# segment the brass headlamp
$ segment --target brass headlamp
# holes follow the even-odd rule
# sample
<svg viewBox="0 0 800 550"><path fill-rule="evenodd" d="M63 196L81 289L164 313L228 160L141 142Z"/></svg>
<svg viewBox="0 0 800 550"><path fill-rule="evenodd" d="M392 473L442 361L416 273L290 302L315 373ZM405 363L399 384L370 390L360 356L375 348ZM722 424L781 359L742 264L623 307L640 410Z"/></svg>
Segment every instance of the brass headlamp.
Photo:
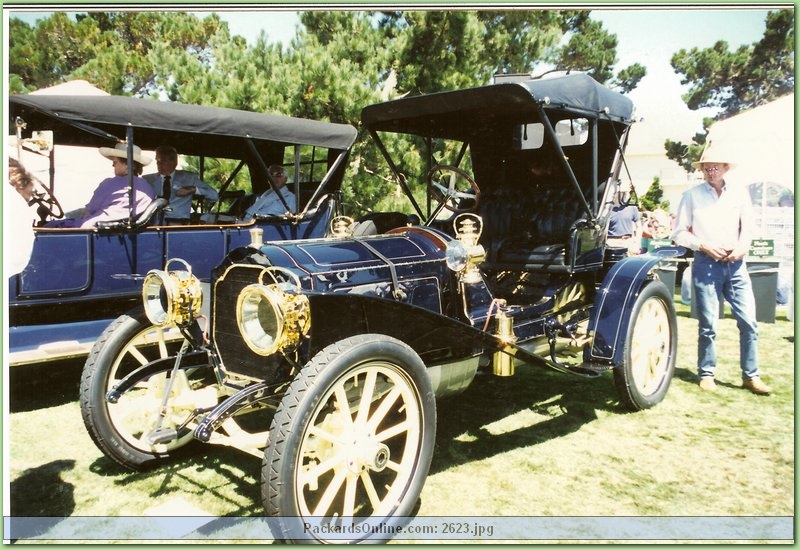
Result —
<svg viewBox="0 0 800 550"><path fill-rule="evenodd" d="M263 356L297 347L310 328L310 305L307 297L299 292L301 284L294 274L283 268L271 267L264 270L259 278L259 283L246 286L239 295L236 308L237 324L245 342L252 351ZM292 281L285 280L287 274ZM269 281L264 281L265 276L269 277Z"/></svg>
<svg viewBox="0 0 800 550"><path fill-rule="evenodd" d="M448 268L459 273L461 282L469 284L482 281L478 265L484 261L486 254L482 245L478 243L483 227L482 219L477 215L470 213L465 213L456 217L453 224L456 235L456 240L449 242L446 249L446 261Z"/></svg>
<svg viewBox="0 0 800 550"><path fill-rule="evenodd" d="M175 258L167 261L164 270L152 270L147 273L144 280L142 292L145 313L152 324L159 327L171 325L187 326L199 315L202 302L202 289L199 281L191 272L191 267L185 260ZM174 262L181 263L187 269L169 271L169 265Z"/></svg>

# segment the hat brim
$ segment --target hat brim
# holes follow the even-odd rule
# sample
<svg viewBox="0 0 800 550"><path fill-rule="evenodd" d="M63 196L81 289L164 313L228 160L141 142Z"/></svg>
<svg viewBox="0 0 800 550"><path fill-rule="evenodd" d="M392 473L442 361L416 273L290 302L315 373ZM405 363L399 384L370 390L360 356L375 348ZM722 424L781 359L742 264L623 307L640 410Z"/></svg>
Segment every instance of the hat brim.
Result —
<svg viewBox="0 0 800 550"><path fill-rule="evenodd" d="M101 155L107 158L127 158L127 152L114 148L104 147L100 147L99 151ZM150 163L152 159L139 153L138 155L134 153L133 160L144 166Z"/></svg>
<svg viewBox="0 0 800 550"><path fill-rule="evenodd" d="M701 169L703 164L708 164L712 163L717 164L726 164L730 170L731 169L735 168L738 164L726 161L710 160L701 160L692 163L693 168L697 169Z"/></svg>

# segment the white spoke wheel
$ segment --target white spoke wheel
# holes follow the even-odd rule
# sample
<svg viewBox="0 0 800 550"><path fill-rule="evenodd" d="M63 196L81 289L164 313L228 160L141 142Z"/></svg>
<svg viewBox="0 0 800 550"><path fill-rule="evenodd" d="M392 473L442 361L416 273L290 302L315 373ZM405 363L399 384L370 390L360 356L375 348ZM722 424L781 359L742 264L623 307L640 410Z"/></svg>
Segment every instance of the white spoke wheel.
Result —
<svg viewBox="0 0 800 550"><path fill-rule="evenodd" d="M262 496L274 537L285 540L345 542L386 538L385 532L374 536L359 529L345 531L351 525L377 525L410 516L415 507L430 465L435 437L435 399L424 364L410 347L395 339L380 335L361 335L333 344L318 353L299 373L283 398L273 420L262 472ZM330 536L333 526L353 535Z"/></svg>
<svg viewBox="0 0 800 550"><path fill-rule="evenodd" d="M177 437L153 443L148 437L157 427L163 430L176 430L196 407L213 405L217 400L214 388L206 387L203 378L209 369L181 370L171 383L169 399L162 411L162 403L169 373L162 372L139 382L122 394L117 403L108 402L105 395L128 374L137 368L158 359L169 358L168 364L171 368L184 337L174 328L164 329L152 326L142 311L137 310L117 319L106 329L92 348L82 374L80 392L80 405L85 427L98 448L111 459L128 468L138 470L158 459L165 458L192 440L191 430L184 428L177 432Z"/></svg>
<svg viewBox="0 0 800 550"><path fill-rule="evenodd" d="M662 401L666 394L674 373L677 349L677 320L669 291L661 281L650 281L642 289L633 306L630 323L625 341L624 364L614 370L615 383L624 406L633 411L649 408Z"/></svg>

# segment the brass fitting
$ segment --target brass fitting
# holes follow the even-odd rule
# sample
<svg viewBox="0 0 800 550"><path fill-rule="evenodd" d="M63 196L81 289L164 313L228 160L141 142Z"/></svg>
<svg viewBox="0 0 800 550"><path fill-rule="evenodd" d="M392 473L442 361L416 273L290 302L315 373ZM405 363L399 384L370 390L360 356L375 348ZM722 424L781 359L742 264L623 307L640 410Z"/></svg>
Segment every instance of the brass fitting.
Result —
<svg viewBox="0 0 800 550"><path fill-rule="evenodd" d="M513 328L513 318L507 315L505 309L505 304L503 301L498 307L498 312L496 315L497 327L496 336L505 344L512 344L515 340ZM513 376L515 372L514 367L514 358L510 354L500 350L493 353L493 373L497 376Z"/></svg>
<svg viewBox="0 0 800 550"><path fill-rule="evenodd" d="M263 229L259 227L251 228L249 232L251 241L249 246L256 249L260 249L263 244Z"/></svg>

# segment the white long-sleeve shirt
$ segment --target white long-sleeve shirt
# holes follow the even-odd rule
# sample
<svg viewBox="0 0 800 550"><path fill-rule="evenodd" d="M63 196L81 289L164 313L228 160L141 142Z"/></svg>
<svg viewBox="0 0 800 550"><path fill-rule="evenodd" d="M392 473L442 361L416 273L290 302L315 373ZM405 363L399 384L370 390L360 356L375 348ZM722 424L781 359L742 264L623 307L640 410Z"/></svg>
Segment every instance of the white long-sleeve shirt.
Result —
<svg viewBox="0 0 800 550"><path fill-rule="evenodd" d="M671 237L675 243L697 251L702 243L714 247L719 247L730 250L737 248L749 248L753 232L753 219L751 201L749 195L744 187L725 184L719 196L716 191L707 181L683 193L677 214L675 228Z"/></svg>
<svg viewBox="0 0 800 550"><path fill-rule="evenodd" d="M270 215L282 215L286 213L286 209L274 191L270 189L259 196L255 201L247 210L243 218L244 221L248 221L253 218L255 214ZM296 196L285 186L278 189L292 212L296 211Z"/></svg>
<svg viewBox="0 0 800 550"><path fill-rule="evenodd" d="M169 202L170 210L165 215L165 219L188 219L191 214L191 208L193 196L198 195L208 200L215 202L219 199L218 191L200 179L198 175L193 172L184 170L175 170L171 175L171 196ZM153 188L156 196L161 196L162 192L164 176L158 173L143 176ZM178 196L177 192L183 187L196 187L193 195Z"/></svg>

